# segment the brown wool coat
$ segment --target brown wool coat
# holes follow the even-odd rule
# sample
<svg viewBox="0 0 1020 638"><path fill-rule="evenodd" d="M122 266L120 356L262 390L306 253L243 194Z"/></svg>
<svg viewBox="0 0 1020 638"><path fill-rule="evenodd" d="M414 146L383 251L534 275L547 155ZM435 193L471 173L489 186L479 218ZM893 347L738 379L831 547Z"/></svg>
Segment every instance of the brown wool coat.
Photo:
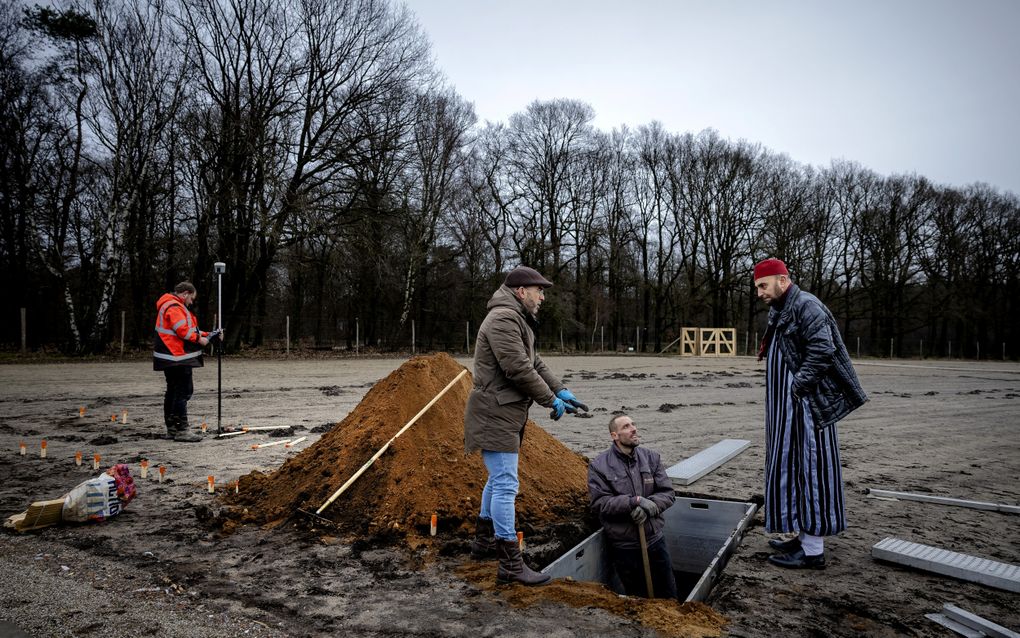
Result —
<svg viewBox="0 0 1020 638"><path fill-rule="evenodd" d="M469 454L479 450L506 452L518 452L521 444L530 406L533 401L547 407L552 405L556 392L564 387L560 380L552 374L536 352L534 333L526 318L526 311L511 289L503 285L493 295L487 304L488 314L479 329L475 347L474 366L474 382L465 411L465 450Z"/></svg>

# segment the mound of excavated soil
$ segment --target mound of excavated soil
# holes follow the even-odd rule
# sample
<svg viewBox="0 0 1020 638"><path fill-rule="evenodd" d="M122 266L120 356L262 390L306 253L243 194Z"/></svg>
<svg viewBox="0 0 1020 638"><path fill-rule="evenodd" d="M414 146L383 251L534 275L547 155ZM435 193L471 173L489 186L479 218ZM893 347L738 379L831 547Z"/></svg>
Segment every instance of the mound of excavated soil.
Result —
<svg viewBox="0 0 1020 638"><path fill-rule="evenodd" d="M437 513L440 531L465 533L473 527L487 473L479 454L465 455L463 443L464 411L472 380L469 372L389 447L387 451L321 514L348 531L373 535L398 533L428 535L431 515ZM291 516L298 508L314 512L371 457L465 368L445 353L413 358L376 384L348 416L316 442L268 475L256 471L240 478L240 494L232 497L232 503L246 509L243 522L270 523ZM520 491L516 502L517 528L525 530L547 527L564 520L582 519L587 505L587 459L573 452L530 420L526 426L519 467Z"/></svg>

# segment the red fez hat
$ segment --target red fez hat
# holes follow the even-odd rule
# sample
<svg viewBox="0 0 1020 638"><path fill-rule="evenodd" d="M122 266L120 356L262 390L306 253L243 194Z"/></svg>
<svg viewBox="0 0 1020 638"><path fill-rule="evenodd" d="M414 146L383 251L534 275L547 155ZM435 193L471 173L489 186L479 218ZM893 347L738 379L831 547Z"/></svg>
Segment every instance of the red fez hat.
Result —
<svg viewBox="0 0 1020 638"><path fill-rule="evenodd" d="M774 275L789 275L787 268L784 262L775 258L768 258L755 265L753 279L756 281L763 277Z"/></svg>

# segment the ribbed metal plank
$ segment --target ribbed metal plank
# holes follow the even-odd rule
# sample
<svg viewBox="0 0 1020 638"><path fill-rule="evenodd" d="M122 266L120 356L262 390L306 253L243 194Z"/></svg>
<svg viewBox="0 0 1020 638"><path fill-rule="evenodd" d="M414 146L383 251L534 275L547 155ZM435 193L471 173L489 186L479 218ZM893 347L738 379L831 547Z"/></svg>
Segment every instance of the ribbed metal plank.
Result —
<svg viewBox="0 0 1020 638"><path fill-rule="evenodd" d="M747 449L751 445L749 440L725 439L668 468L666 472L675 485L689 485Z"/></svg>
<svg viewBox="0 0 1020 638"><path fill-rule="evenodd" d="M873 558L883 560L965 580L1020 593L1020 566L995 561L889 537L875 544L872 549Z"/></svg>
<svg viewBox="0 0 1020 638"><path fill-rule="evenodd" d="M949 603L944 603L943 608L943 615L952 620L978 632L982 636L987 636L990 638L1020 638L1020 634L977 615Z"/></svg>
<svg viewBox="0 0 1020 638"><path fill-rule="evenodd" d="M966 638L988 638L985 634L979 631L974 630L940 613L925 614L925 617L949 629Z"/></svg>

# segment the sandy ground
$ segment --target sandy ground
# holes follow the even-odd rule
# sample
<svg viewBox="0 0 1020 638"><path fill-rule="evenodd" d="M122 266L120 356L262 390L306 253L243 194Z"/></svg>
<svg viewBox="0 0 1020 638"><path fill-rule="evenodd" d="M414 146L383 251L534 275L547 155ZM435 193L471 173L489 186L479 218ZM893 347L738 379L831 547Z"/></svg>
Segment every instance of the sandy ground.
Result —
<svg viewBox="0 0 1020 638"><path fill-rule="evenodd" d="M265 434L183 444L160 440L163 379L146 360L126 363L2 365L0 373L0 516L22 512L31 501L57 498L94 473L87 459L99 452L103 469L115 462L131 463L140 494L121 515L105 523L52 528L24 535L0 534L0 636L140 635L183 636L649 636L655 633L634 621L597 609L544 603L517 609L501 593L482 590L457 576L465 557L451 555L424 566L400 549L312 536L291 525L272 530L246 528L224 537L208 522L220 504L206 489L208 474L221 486L254 469L270 471L295 452L279 446L252 451L250 444L274 440ZM881 500L865 495L868 487L1012 504L1020 503L1020 365L1000 362L863 362L857 369L872 400L839 427L850 529L827 542L828 570L796 573L771 567L760 514L707 601L730 620L726 633L732 636L953 636L924 617L948 602L1020 631L1020 595L875 561L869 554L873 545L888 535L1009 563L1020 563L1020 516L922 503ZM749 358L547 357L546 361L594 411L595 418L551 421L544 409L532 409L532 417L569 447L591 458L609 444L605 426L610 411L624 409L636 419L645 445L657 450L670 465L724 438L750 439L750 449L689 487L687 493L751 501L763 488L763 366ZM375 382L404 362L397 359L277 361L224 360L223 425L292 425L313 444L316 427L341 421ZM216 424L216 365L196 371L196 395L191 404L192 421ZM136 476L141 458L168 468L164 484ZM48 459L39 459L39 441L48 440ZM74 451L83 450L87 463L75 467ZM128 425L109 421L127 409ZM17 454L20 440L29 446L25 458Z"/></svg>

